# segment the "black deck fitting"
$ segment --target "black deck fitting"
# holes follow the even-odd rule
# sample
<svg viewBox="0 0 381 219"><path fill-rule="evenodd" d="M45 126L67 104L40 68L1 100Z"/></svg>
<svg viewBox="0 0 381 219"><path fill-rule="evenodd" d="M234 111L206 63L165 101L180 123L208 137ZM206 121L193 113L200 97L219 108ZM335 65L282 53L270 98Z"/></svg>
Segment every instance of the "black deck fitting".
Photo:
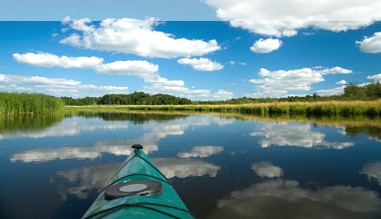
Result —
<svg viewBox="0 0 381 219"><path fill-rule="evenodd" d="M140 150L138 149L143 149L143 146L139 144L135 144L131 146L132 148L136 149Z"/></svg>

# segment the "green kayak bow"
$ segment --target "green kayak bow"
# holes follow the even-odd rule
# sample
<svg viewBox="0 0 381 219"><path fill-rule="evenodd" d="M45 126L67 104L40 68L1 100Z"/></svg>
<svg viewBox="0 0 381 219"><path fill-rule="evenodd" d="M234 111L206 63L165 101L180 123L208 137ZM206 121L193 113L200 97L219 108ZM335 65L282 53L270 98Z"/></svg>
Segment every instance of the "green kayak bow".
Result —
<svg viewBox="0 0 381 219"><path fill-rule="evenodd" d="M141 145L132 145L133 151L122 165L87 211L82 218L84 219L107 218L195 218L188 209L167 179L154 165L143 151Z"/></svg>

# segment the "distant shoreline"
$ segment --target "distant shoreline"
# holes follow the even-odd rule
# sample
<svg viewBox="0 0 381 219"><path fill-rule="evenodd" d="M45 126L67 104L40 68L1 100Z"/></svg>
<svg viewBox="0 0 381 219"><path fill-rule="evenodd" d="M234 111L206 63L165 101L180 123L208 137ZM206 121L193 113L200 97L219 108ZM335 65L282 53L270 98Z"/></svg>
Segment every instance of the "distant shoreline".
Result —
<svg viewBox="0 0 381 219"><path fill-rule="evenodd" d="M353 116L358 115L381 116L381 99L373 101L332 101L310 102L284 102L262 103L240 104L204 104L172 105L98 105L76 106L65 106L65 109L70 111L101 111L105 112L108 111L121 112L126 111L167 112L211 112L234 113L261 115L265 116L268 115L304 115L308 116L311 115L315 116L322 115L349 115Z"/></svg>
<svg viewBox="0 0 381 219"><path fill-rule="evenodd" d="M141 100L145 99L153 102L149 104L136 104L123 105L113 104L107 101L105 105L93 102L93 104L77 105L68 104L61 98L56 97L43 94L34 93L30 94L26 93L12 93L0 92L0 116L27 114L48 114L69 111L96 111L105 112L109 111L114 112L137 111L150 112L194 112L205 113L209 112L226 113L236 113L250 115L266 116L279 115L294 115L317 116L325 115L334 116L355 116L359 115L376 116L381 116L381 99L373 100L327 100L305 101L296 101L274 100L270 102L260 103L247 103L241 102L237 103L231 102L226 103L212 102L194 102L168 95L159 94L151 96L143 93L135 93L125 96L120 96L106 95L104 99L109 100L113 98L126 98L135 99L131 97L144 96Z"/></svg>

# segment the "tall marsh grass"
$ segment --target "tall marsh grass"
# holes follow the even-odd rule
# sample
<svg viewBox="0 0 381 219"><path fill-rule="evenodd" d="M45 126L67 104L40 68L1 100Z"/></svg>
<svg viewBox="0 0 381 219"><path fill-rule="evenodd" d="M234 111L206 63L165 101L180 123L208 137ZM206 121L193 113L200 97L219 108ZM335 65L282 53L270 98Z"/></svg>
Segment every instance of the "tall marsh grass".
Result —
<svg viewBox="0 0 381 219"><path fill-rule="evenodd" d="M62 110L64 106L63 102L59 99L54 97L43 94L33 93L32 94L26 93L16 93L0 92L0 116L9 115L13 115L30 113L37 114L44 114L53 113Z"/></svg>
<svg viewBox="0 0 381 219"><path fill-rule="evenodd" d="M232 113L236 113L256 115L264 116L271 115L304 115L309 116L330 115L334 116L343 115L358 115L381 116L381 100L374 101L333 101L311 102L281 102L267 103L245 104L232 104L210 105L133 105L93 106L75 107L84 110L100 110L104 111L108 109L122 111L159 111L182 112L211 112Z"/></svg>

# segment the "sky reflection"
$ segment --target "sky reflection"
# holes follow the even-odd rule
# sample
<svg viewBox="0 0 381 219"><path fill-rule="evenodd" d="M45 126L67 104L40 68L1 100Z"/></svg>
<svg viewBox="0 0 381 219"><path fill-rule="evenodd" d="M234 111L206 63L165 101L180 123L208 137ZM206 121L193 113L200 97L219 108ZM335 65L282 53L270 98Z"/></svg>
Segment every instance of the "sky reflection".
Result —
<svg viewBox="0 0 381 219"><path fill-rule="evenodd" d="M66 118L61 122L51 127L46 128L38 130L22 131L8 132L0 133L0 139L29 138L41 138L52 137L73 136L78 135L84 132L94 132L98 130L103 130L103 131L119 129L128 129L128 123L124 121L106 121L99 119L90 120L78 117L73 118Z"/></svg>
<svg viewBox="0 0 381 219"><path fill-rule="evenodd" d="M67 200L69 195L74 195L80 199L87 199L89 192L94 191L94 190L98 191L103 188L110 179L121 164L117 163L118 164L111 164L79 168L62 171L58 171L57 175L67 180L69 186L61 187L58 192L58 193L63 201Z"/></svg>
<svg viewBox="0 0 381 219"><path fill-rule="evenodd" d="M265 177L272 178L279 177L283 175L283 171L282 168L279 167L274 165L267 161L262 162L254 163L251 167L251 168L256 174L262 178Z"/></svg>
<svg viewBox="0 0 381 219"><path fill-rule="evenodd" d="M40 209L49 208L52 213L61 216L64 212L75 211L75 215L81 215L114 173L131 152L131 145L137 143L142 144L146 153L157 166L171 181L180 195L198 218L282 218L286 215L291 218L381 218L380 208L381 180L381 149L376 141L369 138L372 128L359 127L348 129L341 126L312 124L308 123L247 120L221 117L212 115L194 115L161 119L158 115L136 119L136 115L108 114L104 117L77 117L63 118L61 122L40 130L27 129L13 133L0 140L0 184L3 188L0 193L1 209L8 209L5 213L0 211L0 218L27 218L28 214L38 217L43 214ZM17 192L21 185L30 196L25 198L21 192ZM28 207L18 216L19 212L14 210L20 205ZM21 183L28 178L28 184ZM15 130L23 130L20 125ZM203 197L193 191L199 191Z"/></svg>
<svg viewBox="0 0 381 219"><path fill-rule="evenodd" d="M362 173L367 175L369 179L373 179L377 181L381 187L381 161L378 161L376 162L369 163L364 166L363 171Z"/></svg>
<svg viewBox="0 0 381 219"><path fill-rule="evenodd" d="M101 155L107 153L120 156L121 155L129 155L132 151L130 146L134 143L131 141L127 141L125 142L98 142L92 147L67 147L56 149L39 149L21 152L13 155L10 160L12 162L46 162L54 160L79 159L93 159L103 156ZM146 144L143 150L148 154L158 150L158 147L155 145L150 145Z"/></svg>
<svg viewBox="0 0 381 219"><path fill-rule="evenodd" d="M45 162L53 160L78 159L94 159L100 157L105 153L116 155L128 155L131 151L130 146L136 143L142 144L146 153L150 153L159 150L158 145L159 140L171 136L182 136L189 127L207 126L213 123L223 126L231 123L233 119L226 119L218 117L188 117L186 118L158 123L154 122L147 122L141 126L146 130L143 135L134 139L109 141L98 141L94 146L88 147L83 147L75 146L56 149L36 149L19 152L12 155L10 159L13 162L19 161L22 162ZM76 119L67 119L58 125L45 130L39 131L38 135L31 134L26 133L18 135L13 135L14 138L21 137L26 137L37 136L42 137L54 136L77 135L84 131L106 130L111 131L115 129L128 129L128 122L123 122L107 121L96 119L94 120L100 123L99 125L91 124L95 121L83 122L81 117ZM199 152L208 150L207 148L195 149ZM216 149L221 151L221 148Z"/></svg>
<svg viewBox="0 0 381 219"><path fill-rule="evenodd" d="M291 146L309 148L320 148L339 149L337 150L344 149L350 147L355 144L351 142L340 142L330 141L326 140L326 134L321 132L315 131L312 130L312 124L306 123L275 123L270 122L266 123L262 123L257 126L257 130L248 134L251 136L256 137L260 137L259 144L264 148L272 146Z"/></svg>
<svg viewBox="0 0 381 219"><path fill-rule="evenodd" d="M247 188L240 190L233 191L228 198L220 199L217 204L218 208L215 213L208 216L207 218L283 218L286 214L288 218L360 218L373 218L381 216L381 201L376 193L361 187L333 186L312 190L301 187L298 181L292 180L272 180L254 184Z"/></svg>
<svg viewBox="0 0 381 219"><path fill-rule="evenodd" d="M187 152L179 152L177 156L181 158L191 158L198 157L203 158L218 154L219 154L224 150L222 146L194 146L191 151Z"/></svg>
<svg viewBox="0 0 381 219"><path fill-rule="evenodd" d="M102 189L110 179L122 163L117 163L115 164L99 165L88 167L77 168L63 171L58 171L57 176L61 177L67 181L68 185L60 188L58 193L64 202L71 195L73 195L80 199L86 199L89 197L89 193L93 191L98 191ZM221 167L207 162L189 159L165 158L157 158L152 160L155 164L168 179L175 178L175 177L179 178L198 177L203 176L216 177Z"/></svg>
<svg viewBox="0 0 381 219"><path fill-rule="evenodd" d="M168 178L172 178L176 177L179 178L183 178L199 176L204 176L206 175L212 177L216 177L218 173L221 168L219 166L209 163L202 161L191 159L164 158L158 158L153 160L153 161L164 175Z"/></svg>

